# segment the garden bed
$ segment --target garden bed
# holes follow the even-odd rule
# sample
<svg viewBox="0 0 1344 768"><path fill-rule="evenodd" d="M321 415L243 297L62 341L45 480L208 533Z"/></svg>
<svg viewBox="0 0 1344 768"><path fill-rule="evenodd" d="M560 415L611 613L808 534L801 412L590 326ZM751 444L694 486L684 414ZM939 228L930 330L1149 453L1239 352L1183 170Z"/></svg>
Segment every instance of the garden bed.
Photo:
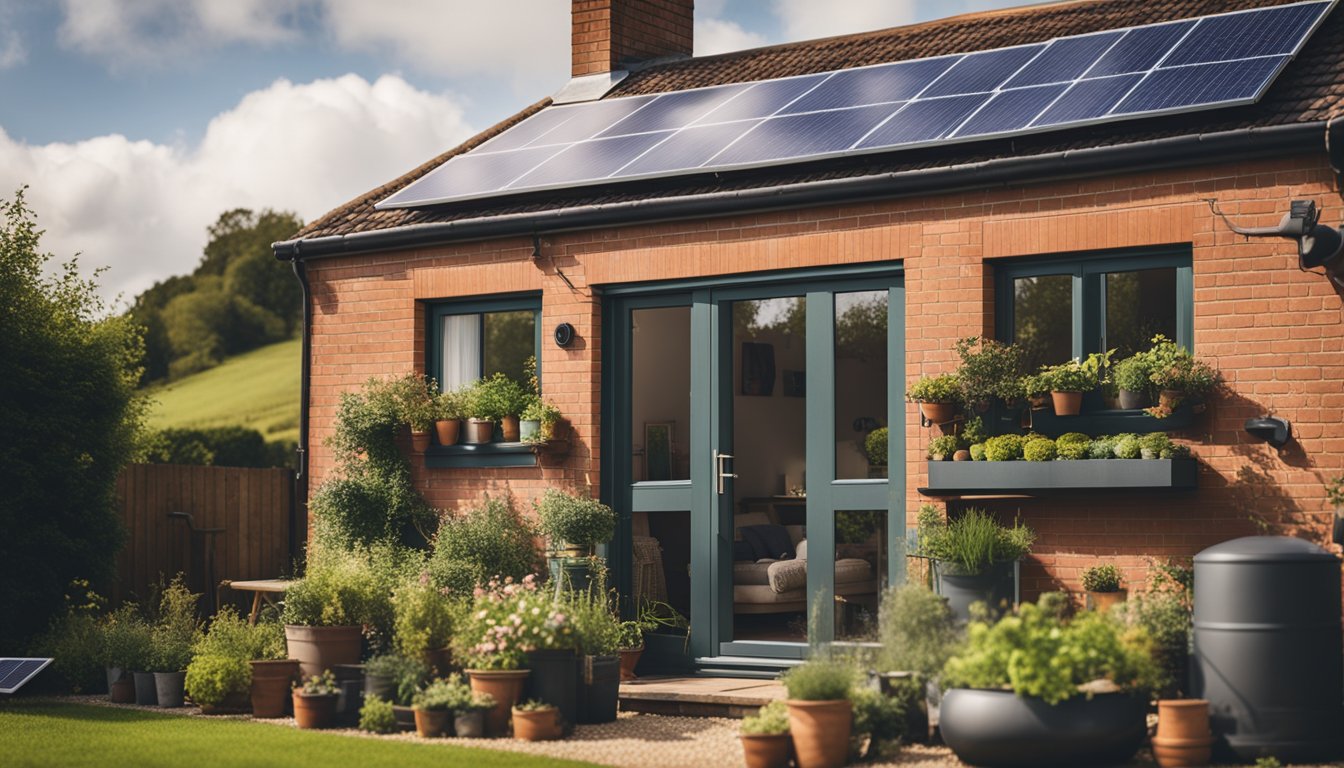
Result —
<svg viewBox="0 0 1344 768"><path fill-rule="evenodd" d="M985 494L1043 495L1053 493L1098 490L1194 490L1197 486L1198 462L1189 458L1169 459L1089 459L1069 461L928 461L928 485L919 489L923 495L938 496Z"/></svg>

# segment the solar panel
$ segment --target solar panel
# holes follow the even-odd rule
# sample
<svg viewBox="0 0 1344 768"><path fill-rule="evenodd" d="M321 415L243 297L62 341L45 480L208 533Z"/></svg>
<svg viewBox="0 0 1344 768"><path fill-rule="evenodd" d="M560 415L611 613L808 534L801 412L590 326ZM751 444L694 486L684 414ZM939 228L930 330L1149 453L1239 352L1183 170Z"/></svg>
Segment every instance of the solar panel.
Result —
<svg viewBox="0 0 1344 768"><path fill-rule="evenodd" d="M460 154L376 205L381 210L672 175L713 172L886 151L941 143L990 139L1125 119L1255 103L1333 8L1337 0L1311 1L1061 38L1042 43L769 80L548 107L472 151Z"/></svg>
<svg viewBox="0 0 1344 768"><path fill-rule="evenodd" d="M0 694L13 694L51 663L54 659L48 658L0 658Z"/></svg>

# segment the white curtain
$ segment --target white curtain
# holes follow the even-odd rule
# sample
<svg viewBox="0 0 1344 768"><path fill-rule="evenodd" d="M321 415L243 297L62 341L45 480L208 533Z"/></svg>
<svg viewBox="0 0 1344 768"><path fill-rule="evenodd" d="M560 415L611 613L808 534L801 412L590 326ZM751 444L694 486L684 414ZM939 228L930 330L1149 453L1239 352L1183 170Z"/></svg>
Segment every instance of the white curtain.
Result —
<svg viewBox="0 0 1344 768"><path fill-rule="evenodd" d="M441 387L445 391L456 389L481 378L481 326L482 316L478 314L448 315L443 318L441 359L443 363Z"/></svg>

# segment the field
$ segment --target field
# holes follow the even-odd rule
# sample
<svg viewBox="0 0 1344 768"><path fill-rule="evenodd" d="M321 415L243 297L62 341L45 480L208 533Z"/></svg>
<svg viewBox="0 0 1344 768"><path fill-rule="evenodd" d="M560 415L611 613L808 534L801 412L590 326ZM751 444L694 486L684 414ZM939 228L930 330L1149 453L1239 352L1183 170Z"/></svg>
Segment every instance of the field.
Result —
<svg viewBox="0 0 1344 768"><path fill-rule="evenodd" d="M154 401L148 421L153 428L242 426L258 429L268 441L297 440L298 424L301 352L300 340L294 339L263 347L227 360L222 365L151 390L150 395Z"/></svg>

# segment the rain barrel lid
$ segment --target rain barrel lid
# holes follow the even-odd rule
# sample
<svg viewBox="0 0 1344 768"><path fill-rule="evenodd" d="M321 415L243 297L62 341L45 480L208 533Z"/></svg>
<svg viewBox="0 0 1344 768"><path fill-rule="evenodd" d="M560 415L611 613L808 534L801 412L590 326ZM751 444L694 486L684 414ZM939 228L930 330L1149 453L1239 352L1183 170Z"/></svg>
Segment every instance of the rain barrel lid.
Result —
<svg viewBox="0 0 1344 768"><path fill-rule="evenodd" d="M1252 536L1226 541L1203 550L1194 557L1194 563L1228 563L1318 561L1337 561L1336 556L1315 544L1299 538L1279 536Z"/></svg>

